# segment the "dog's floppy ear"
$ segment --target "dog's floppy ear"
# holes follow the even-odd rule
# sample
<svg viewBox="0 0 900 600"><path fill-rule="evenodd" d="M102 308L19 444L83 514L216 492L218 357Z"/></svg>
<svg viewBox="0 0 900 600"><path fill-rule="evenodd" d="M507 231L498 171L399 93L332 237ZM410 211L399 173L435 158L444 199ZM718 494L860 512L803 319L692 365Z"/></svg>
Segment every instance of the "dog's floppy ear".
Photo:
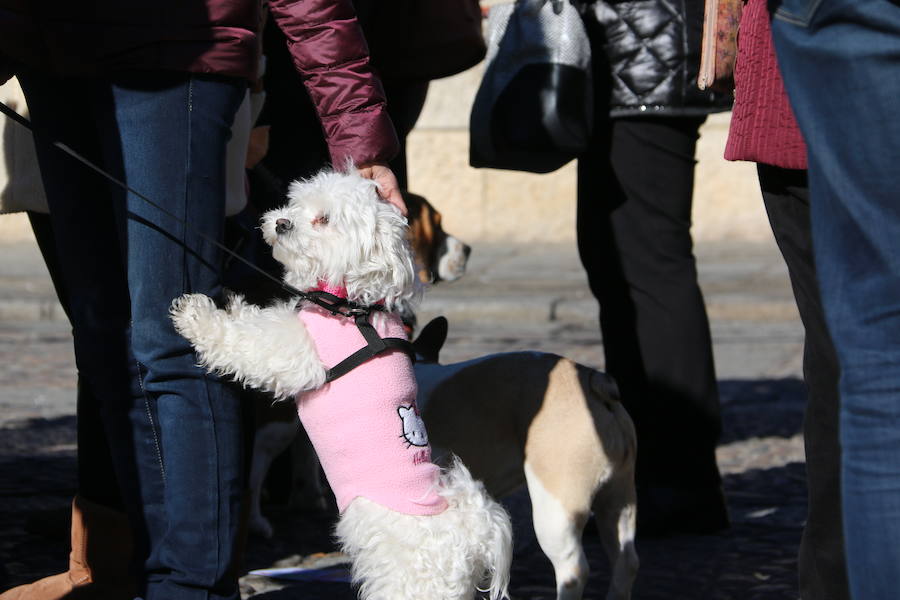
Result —
<svg viewBox="0 0 900 600"><path fill-rule="evenodd" d="M448 333L448 322L446 318L442 316L438 316L425 325L417 338L412 342L415 352L422 357L422 362L437 363L439 358L439 353L446 340Z"/></svg>
<svg viewBox="0 0 900 600"><path fill-rule="evenodd" d="M389 312L396 311L417 300L422 288L415 273L412 252L407 239L407 222L397 208L377 199L372 189L371 196L359 205L360 215L356 220L358 230L365 236L359 240L361 255L345 267L344 280L350 299L367 305L382 302Z"/></svg>
<svg viewBox="0 0 900 600"><path fill-rule="evenodd" d="M407 209L407 217L409 225L408 238L413 250L418 277L422 283L430 283L434 280L433 266L435 250L435 244L431 210L423 197L404 190L403 196Z"/></svg>

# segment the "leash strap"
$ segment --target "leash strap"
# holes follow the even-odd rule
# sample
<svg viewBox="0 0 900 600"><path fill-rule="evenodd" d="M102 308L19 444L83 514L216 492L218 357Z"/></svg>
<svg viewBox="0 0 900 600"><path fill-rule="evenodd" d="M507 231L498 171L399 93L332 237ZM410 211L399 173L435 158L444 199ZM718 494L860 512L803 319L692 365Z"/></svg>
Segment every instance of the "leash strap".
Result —
<svg viewBox="0 0 900 600"><path fill-rule="evenodd" d="M61 142L53 140L50 136L39 130L27 119L13 110L4 103L0 102L0 111L8 117L31 131L34 137L42 140L70 156L127 192L132 194L191 231L199 237L276 283L286 291L292 295L306 298L307 294L296 289L268 273L215 239L206 235L190 226L187 221L170 212L140 192L132 188L71 148Z"/></svg>
<svg viewBox="0 0 900 600"><path fill-rule="evenodd" d="M35 138L40 138L102 176L127 192L132 194L183 226L187 229L191 229L196 235L276 283L290 294L299 298L298 304L304 300L314 303L334 315L354 318L357 326L368 344L328 371L326 382L332 381L388 349L399 349L415 360L415 353L410 341L400 338L381 338L367 319L372 310L384 310L381 306L362 306L323 291L303 292L276 278L218 241L190 227L186 220L179 217L164 208L145 195L132 188L68 146L37 130L30 121L10 108L4 103L0 102L0 112L31 131Z"/></svg>

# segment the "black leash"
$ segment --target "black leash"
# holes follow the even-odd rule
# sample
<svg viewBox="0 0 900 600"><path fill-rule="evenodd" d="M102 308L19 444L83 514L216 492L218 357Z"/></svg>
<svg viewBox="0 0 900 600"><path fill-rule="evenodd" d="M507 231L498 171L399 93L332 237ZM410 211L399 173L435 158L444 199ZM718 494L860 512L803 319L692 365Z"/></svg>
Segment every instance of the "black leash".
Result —
<svg viewBox="0 0 900 600"><path fill-rule="evenodd" d="M165 209L145 195L135 190L68 146L37 130L30 121L10 108L4 103L0 101L0 111L30 131L35 138L40 138L65 153L126 191L134 195L172 219L194 232L199 237L273 281L290 294L299 298L297 305L305 301L313 303L333 314L355 319L356 324L368 344L328 371L326 382L332 381L388 349L398 349L410 356L411 360L415 361L415 353L410 341L400 338L380 338L368 319L373 310L385 310L380 306L363 306L322 291L303 292L278 279L216 240L194 229L183 219Z"/></svg>
<svg viewBox="0 0 900 600"><path fill-rule="evenodd" d="M305 293L298 290L271 275L218 241L190 227L186 221L162 207L145 195L132 188L106 171L65 144L51 139L50 136L36 129L30 121L10 108L4 103L0 102L0 112L30 130L35 138L39 138L65 153L126 191L136 196L148 204L182 225L187 229L191 229L205 241L215 246L276 283L286 291L293 295L305 297Z"/></svg>

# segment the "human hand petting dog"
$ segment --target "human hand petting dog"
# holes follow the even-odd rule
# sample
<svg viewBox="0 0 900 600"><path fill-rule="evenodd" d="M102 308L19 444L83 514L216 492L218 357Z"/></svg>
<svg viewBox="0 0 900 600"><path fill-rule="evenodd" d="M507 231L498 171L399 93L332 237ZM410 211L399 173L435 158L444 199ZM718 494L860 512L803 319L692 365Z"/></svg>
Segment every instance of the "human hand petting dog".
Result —
<svg viewBox="0 0 900 600"><path fill-rule="evenodd" d="M402 215L407 216L407 209L399 188L399 184L396 177L388 165L380 164L373 164L358 167L358 172L362 177L375 181L378 185L378 193L381 198L399 209Z"/></svg>

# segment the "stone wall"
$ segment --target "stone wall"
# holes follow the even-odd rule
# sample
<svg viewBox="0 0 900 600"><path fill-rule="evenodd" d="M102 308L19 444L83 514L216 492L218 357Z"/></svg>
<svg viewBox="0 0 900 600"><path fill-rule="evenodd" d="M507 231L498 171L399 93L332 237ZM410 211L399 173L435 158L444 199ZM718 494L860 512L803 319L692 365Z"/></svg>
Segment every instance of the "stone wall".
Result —
<svg viewBox="0 0 900 600"><path fill-rule="evenodd" d="M424 111L408 142L410 189L428 197L443 213L447 230L470 242L566 242L574 239L575 205L575 164L571 163L554 173L542 175L468 167L468 123L471 107L483 70L483 64L456 76L432 82ZM754 241L771 238L756 181L754 165L746 163L728 163L722 157L728 125L729 113L713 115L703 127L698 148L693 232L697 241L739 240ZM0 217L0 243L30 238L30 230L23 214ZM498 0L484 0L483 4L495 4Z"/></svg>
<svg viewBox="0 0 900 600"><path fill-rule="evenodd" d="M408 142L410 189L427 197L444 213L446 229L469 241L561 242L574 239L575 205L575 162L555 172L544 175L485 169L474 169L468 166L468 123L471 106L482 72L480 65L462 74L432 82L424 111ZM754 241L771 238L756 180L754 164L730 163L722 159L730 114L712 115L702 128L697 156L693 235L699 241L728 240Z"/></svg>

